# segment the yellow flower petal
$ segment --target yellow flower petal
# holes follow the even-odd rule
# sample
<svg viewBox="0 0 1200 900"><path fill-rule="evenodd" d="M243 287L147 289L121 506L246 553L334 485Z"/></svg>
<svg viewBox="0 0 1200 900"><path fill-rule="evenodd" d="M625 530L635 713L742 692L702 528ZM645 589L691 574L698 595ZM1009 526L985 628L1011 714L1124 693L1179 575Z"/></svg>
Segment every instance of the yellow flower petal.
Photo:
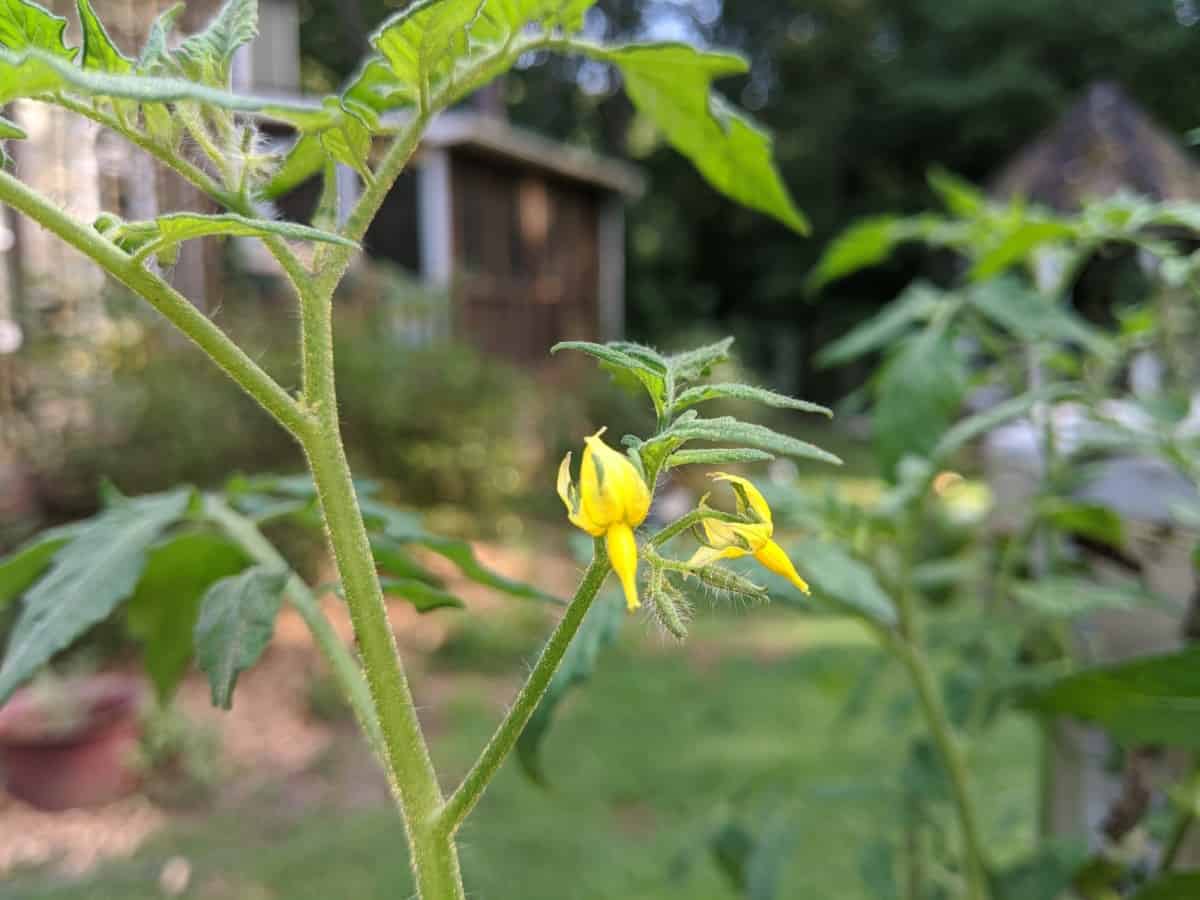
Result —
<svg viewBox="0 0 1200 900"><path fill-rule="evenodd" d="M626 524L620 523L610 527L605 534L607 552L613 568L621 582L629 611L640 607L637 588L638 549L632 528Z"/></svg>
<svg viewBox="0 0 1200 900"><path fill-rule="evenodd" d="M772 512L764 497L749 479L727 473L714 473L711 477L715 480L728 482L734 489L736 494L739 515L745 516L748 512L761 523L772 524Z"/></svg>
<svg viewBox="0 0 1200 900"><path fill-rule="evenodd" d="M724 522L716 519L705 519L701 521L706 543L717 549L736 547L745 551L754 552L771 537L771 529L767 523L751 524Z"/></svg>
<svg viewBox="0 0 1200 900"><path fill-rule="evenodd" d="M605 530L603 526L598 526L584 515L580 502L578 491L571 480L570 471L570 463L572 454L568 452L561 463L558 473L557 484L557 491L567 510L569 521L577 527L595 537L602 535Z"/></svg>
<svg viewBox="0 0 1200 900"><path fill-rule="evenodd" d="M650 494L641 476L627 457L611 448L600 439L603 429L587 439L581 468L580 491L583 511L589 520L598 525L609 525L621 522L637 528L644 520L650 507Z"/></svg>
<svg viewBox="0 0 1200 900"><path fill-rule="evenodd" d="M557 492L566 507L569 514L574 513L576 498L573 494L570 470L570 465L572 453L568 452L560 464L557 477Z"/></svg>
<svg viewBox="0 0 1200 900"><path fill-rule="evenodd" d="M749 551L737 546L727 546L722 548L706 547L701 547L696 551L688 562L688 566L697 567L706 566L723 559L733 559L747 555Z"/></svg>
<svg viewBox="0 0 1200 900"><path fill-rule="evenodd" d="M772 540L768 540L754 555L757 561L771 571L787 579L801 591L806 594L811 593L808 585L796 570L790 559L779 545Z"/></svg>

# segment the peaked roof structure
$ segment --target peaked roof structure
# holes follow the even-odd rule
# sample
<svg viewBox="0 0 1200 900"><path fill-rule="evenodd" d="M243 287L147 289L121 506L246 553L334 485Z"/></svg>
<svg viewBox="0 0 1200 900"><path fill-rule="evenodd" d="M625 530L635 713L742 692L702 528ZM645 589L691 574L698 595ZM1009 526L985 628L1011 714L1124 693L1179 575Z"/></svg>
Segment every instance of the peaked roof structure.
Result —
<svg viewBox="0 0 1200 900"><path fill-rule="evenodd" d="M443 112L433 120L422 139L422 147L466 147L488 155L541 169L563 178L616 192L635 199L643 193L645 185L643 177L637 168L623 161L599 155L588 150L550 139L534 132L512 125L505 119L463 108Z"/></svg>
<svg viewBox="0 0 1200 900"><path fill-rule="evenodd" d="M1200 168L1173 135L1157 124L1114 82L1098 82L1050 128L1006 165L991 182L992 193L1006 197L1019 196L1062 211L1078 209L1085 201L1125 190L1159 200L1200 201Z"/></svg>

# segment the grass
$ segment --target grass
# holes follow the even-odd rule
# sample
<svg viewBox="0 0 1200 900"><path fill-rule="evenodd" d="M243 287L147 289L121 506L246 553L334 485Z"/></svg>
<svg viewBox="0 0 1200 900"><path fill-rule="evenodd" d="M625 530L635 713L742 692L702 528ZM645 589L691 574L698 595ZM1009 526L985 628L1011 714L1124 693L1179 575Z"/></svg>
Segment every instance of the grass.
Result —
<svg viewBox="0 0 1200 900"><path fill-rule="evenodd" d="M471 897L530 900L724 900L736 896L703 848L707 835L731 812L753 830L766 820L785 821L790 834L779 896L863 900L880 895L866 887L860 871L866 859L898 834L898 788L906 762L907 705L898 671L865 715L845 722L839 714L870 651L857 629L805 619L776 608L703 618L692 643L682 649L658 640L628 640L605 654L595 679L568 703L543 749L551 789L533 788L510 762L462 834L463 860ZM410 896L401 829L387 809L335 816L317 809L296 818L278 814L268 794L262 806L176 828L131 861L110 865L85 882L64 886L37 874L0 888L3 900L156 900L162 896L156 880L164 859L180 853L193 863L192 896L213 900L388 900ZM1034 735L1028 723L1010 717L978 751L979 789L993 852L1010 857L1032 841ZM450 704L436 752L445 771L461 771L485 737L496 714L466 687ZM755 631L774 636L768 645L756 646Z"/></svg>

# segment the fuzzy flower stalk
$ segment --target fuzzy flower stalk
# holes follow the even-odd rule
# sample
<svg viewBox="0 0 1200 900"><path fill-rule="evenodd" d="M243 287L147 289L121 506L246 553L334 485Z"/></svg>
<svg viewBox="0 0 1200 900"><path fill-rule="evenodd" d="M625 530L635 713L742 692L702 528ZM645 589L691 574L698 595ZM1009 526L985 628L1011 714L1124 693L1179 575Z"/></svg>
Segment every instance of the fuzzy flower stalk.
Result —
<svg viewBox="0 0 1200 900"><path fill-rule="evenodd" d="M689 565L696 567L706 566L723 559L732 559L751 555L767 569L785 578L806 595L811 592L808 584L798 573L786 553L773 539L773 521L771 509L758 489L748 479L725 473L713 473L712 479L729 483L735 492L738 514L746 522L728 522L705 518L697 530L697 537L703 544L690 559ZM700 501L703 508L707 495Z"/></svg>
<svg viewBox="0 0 1200 900"><path fill-rule="evenodd" d="M628 608L632 611L640 606L637 583L638 548L633 531L646 519L651 501L651 495L641 474L627 457L606 445L600 436L605 428L585 440L578 485L572 482L570 468L572 454L568 453L561 463L558 475L557 490L567 509L569 522L594 537L604 537L610 561L622 585Z"/></svg>

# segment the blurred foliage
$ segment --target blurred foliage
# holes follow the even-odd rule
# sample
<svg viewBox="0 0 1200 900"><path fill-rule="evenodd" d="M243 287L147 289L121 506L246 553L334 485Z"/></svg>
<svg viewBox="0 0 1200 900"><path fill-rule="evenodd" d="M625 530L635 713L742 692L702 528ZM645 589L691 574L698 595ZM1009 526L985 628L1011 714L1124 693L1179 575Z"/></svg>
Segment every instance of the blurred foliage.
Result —
<svg viewBox="0 0 1200 900"><path fill-rule="evenodd" d="M456 530L514 535L521 527L519 512L558 510L551 486L556 462L586 434L607 423L617 432L645 430L647 415L634 393L614 389L608 376L588 365L554 364L539 372L524 371L462 345L423 342L408 329L412 320L423 321L441 302L394 270L381 265L359 273L348 282L337 333L338 374L344 434L358 472L385 482L388 492L407 505L440 510L439 525ZM34 478L38 502L51 519L73 518L94 510L98 485L109 480L131 496L158 491L179 483L216 487L232 473L295 471L304 465L298 446L192 346L168 334L122 295L109 299L120 353L105 344L45 343L38 350L28 378L39 385L41 410L74 409L59 425L23 429L22 454ZM289 356L296 323L268 282L242 280L226 288L240 303L216 309L215 317L288 385L299 381L281 362ZM91 377L67 386L41 377L66 357L88 356ZM292 542L283 534L285 554L303 571L310 544L306 535Z"/></svg>
<svg viewBox="0 0 1200 900"><path fill-rule="evenodd" d="M464 616L454 621L446 637L431 656L431 663L440 670L451 672L475 672L487 674L507 673L518 669L535 656L546 630L546 611L530 605L514 607L501 615Z"/></svg>
<svg viewBox="0 0 1200 900"><path fill-rule="evenodd" d="M204 804L210 799L222 776L220 739L214 727L191 720L175 705L156 705L144 717L138 762L143 774L143 790L156 803L169 808L192 808Z"/></svg>
<svg viewBox="0 0 1200 900"><path fill-rule="evenodd" d="M663 145L617 89L616 76L597 62L538 54L510 73L502 87L515 121L596 149L633 157L646 169L654 188L629 212L629 320L632 336L657 342L682 320L707 319L736 334L747 354L803 380L804 395L834 400L864 369L819 374L807 362L818 348L892 296L918 272L946 277L953 269L946 257L909 252L833 291L838 302L809 307L802 302L801 283L826 240L863 214L912 211L930 203L925 171L937 162L978 182L988 179L1097 80L1116 80L1168 130L1179 135L1195 125L1192 62L1200 50L1200 31L1192 2L993 0L951 5L927 0L810 0L676 3L671 0L602 0L587 21L591 35L617 40L630 37L682 38L737 48L751 59L750 75L720 82L717 88L744 105L777 133L777 155L784 177L813 220L815 240L799 241L784 228L700 188L699 175ZM302 50L330 82L349 74L366 38L365 25L391 6L390 0L361 0L346 4L307 4L302 27Z"/></svg>

